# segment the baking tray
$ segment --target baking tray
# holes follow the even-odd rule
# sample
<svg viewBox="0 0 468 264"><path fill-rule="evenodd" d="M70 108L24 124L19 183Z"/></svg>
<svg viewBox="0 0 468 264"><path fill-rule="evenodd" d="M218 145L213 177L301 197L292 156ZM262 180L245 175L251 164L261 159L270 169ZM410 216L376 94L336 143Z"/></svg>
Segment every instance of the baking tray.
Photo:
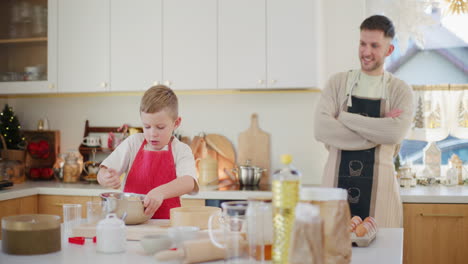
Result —
<svg viewBox="0 0 468 264"><path fill-rule="evenodd" d="M13 186L13 182L8 180L1 180L0 183L0 189L6 187L8 187Z"/></svg>

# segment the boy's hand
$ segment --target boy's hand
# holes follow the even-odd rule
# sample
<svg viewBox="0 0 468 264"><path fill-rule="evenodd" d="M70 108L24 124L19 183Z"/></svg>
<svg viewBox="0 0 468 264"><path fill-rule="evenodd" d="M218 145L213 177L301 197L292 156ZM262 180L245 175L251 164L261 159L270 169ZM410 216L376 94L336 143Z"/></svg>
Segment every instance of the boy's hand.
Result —
<svg viewBox="0 0 468 264"><path fill-rule="evenodd" d="M157 189L153 189L147 194L143 202L144 204L145 209L146 207L144 214L153 216L154 214L159 208L164 200L164 198L162 194Z"/></svg>
<svg viewBox="0 0 468 264"><path fill-rule="evenodd" d="M101 168L98 173L98 177L97 178L99 183L105 187L110 187L115 189L119 188L121 184L119 175L118 175L117 171L111 168Z"/></svg>

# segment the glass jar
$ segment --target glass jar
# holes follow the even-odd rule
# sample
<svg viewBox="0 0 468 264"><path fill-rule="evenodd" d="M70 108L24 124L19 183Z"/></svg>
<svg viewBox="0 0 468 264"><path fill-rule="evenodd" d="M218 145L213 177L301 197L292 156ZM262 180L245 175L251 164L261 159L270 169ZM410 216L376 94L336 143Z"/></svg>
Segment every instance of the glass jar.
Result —
<svg viewBox="0 0 468 264"><path fill-rule="evenodd" d="M247 217L248 235L247 233L249 248L249 255L257 261L271 261L273 238L273 220L272 197L252 197L248 199Z"/></svg>
<svg viewBox="0 0 468 264"><path fill-rule="evenodd" d="M0 157L0 180L7 180L11 181L16 184L21 183L25 181L25 175L24 164L22 161L12 160L2 160Z"/></svg>
<svg viewBox="0 0 468 264"><path fill-rule="evenodd" d="M83 163L81 158L81 166L80 163L80 158L79 153L71 152L69 152L65 158L65 162L63 166L63 181L66 182L76 182L79 180L82 170L82 165Z"/></svg>

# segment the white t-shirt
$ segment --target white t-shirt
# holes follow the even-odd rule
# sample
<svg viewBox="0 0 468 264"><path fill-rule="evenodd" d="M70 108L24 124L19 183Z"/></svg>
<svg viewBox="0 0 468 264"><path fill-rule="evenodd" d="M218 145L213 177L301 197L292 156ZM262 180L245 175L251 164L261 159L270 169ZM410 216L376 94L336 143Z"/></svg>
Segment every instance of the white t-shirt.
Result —
<svg viewBox="0 0 468 264"><path fill-rule="evenodd" d="M121 187L123 189L125 185L127 175L141 146L144 141L144 136L141 132L127 137L100 165L115 169L119 175L126 173L125 178ZM189 176L194 177L195 183L195 187L190 194L195 194L199 191L194 157L191 148L186 144L174 137L171 144L173 157L176 168L176 177ZM162 150L168 150L168 144Z"/></svg>
<svg viewBox="0 0 468 264"><path fill-rule="evenodd" d="M365 73L361 71L357 85L354 89L353 91L353 95L360 97L376 99L382 98L383 90L383 75L376 76L372 76Z"/></svg>

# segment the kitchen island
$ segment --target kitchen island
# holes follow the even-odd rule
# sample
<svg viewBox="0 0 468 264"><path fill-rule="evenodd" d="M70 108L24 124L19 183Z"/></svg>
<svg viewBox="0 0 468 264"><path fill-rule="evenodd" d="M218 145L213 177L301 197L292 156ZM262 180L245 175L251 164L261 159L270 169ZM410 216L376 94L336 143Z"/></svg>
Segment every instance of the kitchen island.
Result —
<svg viewBox="0 0 468 264"><path fill-rule="evenodd" d="M466 227L468 223L468 186L452 186L435 185L431 186L419 186L400 189L404 212L404 263L437 263L441 259L449 259L453 263L463 263L468 257L468 252L461 247L452 247L453 244L465 244L468 233ZM61 203L80 203L85 204L89 200L99 200L98 195L103 192L113 191L94 183L33 182L30 181L0 190L0 215L10 215L24 213L45 213L61 215ZM224 200L245 200L252 196L271 196L270 186L265 186L242 188L236 185L228 186L220 185L216 186L201 186L199 193L195 195L182 195L182 206L205 205L217 205ZM28 199L29 196L31 206L26 206L25 210L20 210L13 206L22 207L27 202L13 200ZM47 207L48 203L53 205Z"/></svg>
<svg viewBox="0 0 468 264"><path fill-rule="evenodd" d="M139 243L135 241L129 241L127 245L127 252L118 254L104 254L96 252L96 245L92 243L91 239L87 239L85 245L78 245L66 243L62 243L62 250L58 252L49 254L26 256L17 256L0 253L0 263L17 264L24 264L28 263L41 264L78 264L89 263L112 264L120 264L135 263L144 264L157 263L153 257L145 254ZM375 241L365 248L361 248L353 247L352 254L352 264L371 264L375 263L384 264L398 264L402 263L403 229L399 228L393 229L380 229ZM208 263L216 264L220 264L224 261L216 261Z"/></svg>

